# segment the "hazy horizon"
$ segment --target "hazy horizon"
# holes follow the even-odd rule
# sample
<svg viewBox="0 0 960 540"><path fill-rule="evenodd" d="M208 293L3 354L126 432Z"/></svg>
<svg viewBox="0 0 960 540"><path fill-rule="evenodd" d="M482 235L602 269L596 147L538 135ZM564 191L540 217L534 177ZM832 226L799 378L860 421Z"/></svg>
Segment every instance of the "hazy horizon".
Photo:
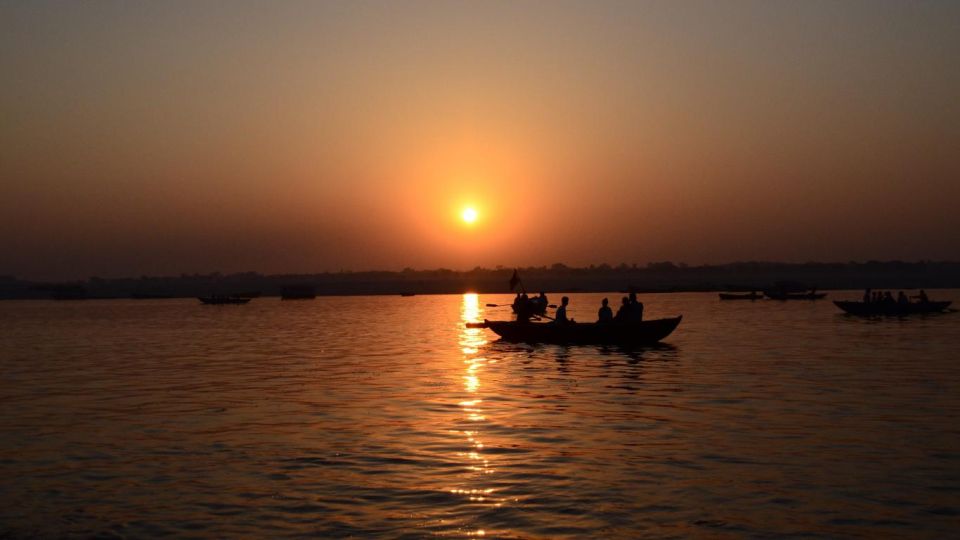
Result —
<svg viewBox="0 0 960 540"><path fill-rule="evenodd" d="M960 4L949 2L549 2L369 2L292 2L6 3L0 6L0 64L8 79L0 90L0 243L0 275L48 279L252 271L269 274L378 269L569 265L673 260L694 265L741 261L960 260L960 102ZM475 224L459 219L466 206L478 212Z"/></svg>

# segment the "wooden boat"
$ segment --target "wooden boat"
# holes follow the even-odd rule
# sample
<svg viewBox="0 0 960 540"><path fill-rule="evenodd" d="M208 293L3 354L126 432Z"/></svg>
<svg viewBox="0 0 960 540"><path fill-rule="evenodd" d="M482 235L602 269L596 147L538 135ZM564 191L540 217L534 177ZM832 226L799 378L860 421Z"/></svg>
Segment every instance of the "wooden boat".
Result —
<svg viewBox="0 0 960 540"><path fill-rule="evenodd" d="M234 296L214 295L210 295L208 296L197 297L202 303L212 305L243 304L247 304L251 299L250 298Z"/></svg>
<svg viewBox="0 0 960 540"><path fill-rule="evenodd" d="M792 292L770 291L765 291L764 294L769 298L773 300L816 300L825 298L828 293L804 292Z"/></svg>
<svg viewBox="0 0 960 540"><path fill-rule="evenodd" d="M719 293L720 300L759 300L764 298L764 294L752 292L750 293Z"/></svg>
<svg viewBox="0 0 960 540"><path fill-rule="evenodd" d="M905 304L885 302L873 302L867 303L856 301L834 301L835 305L849 314L860 316L902 316L916 314L942 313L951 305L952 301L933 301Z"/></svg>
<svg viewBox="0 0 960 540"><path fill-rule="evenodd" d="M469 328L488 328L507 341L534 343L610 344L629 345L640 345L657 343L672 333L681 322L682 316L668 318L626 323L571 323L567 324L485 320L481 323L466 323Z"/></svg>

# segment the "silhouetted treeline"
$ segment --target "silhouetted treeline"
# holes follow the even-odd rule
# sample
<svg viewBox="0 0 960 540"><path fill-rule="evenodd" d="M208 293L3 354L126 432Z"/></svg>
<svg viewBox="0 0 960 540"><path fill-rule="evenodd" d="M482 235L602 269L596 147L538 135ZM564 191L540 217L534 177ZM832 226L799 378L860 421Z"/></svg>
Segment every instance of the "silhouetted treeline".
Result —
<svg viewBox="0 0 960 540"><path fill-rule="evenodd" d="M667 261L645 264L593 265L577 268L558 263L548 266L518 268L523 285L529 292L634 291L643 292L741 290L761 290L778 281L803 283L822 290L872 288L887 289L936 288L960 288L960 262L936 261L907 262L897 261L879 261L839 263L805 263L741 262L719 265L690 266ZM514 268L477 268L467 271L445 269L425 270L342 272L313 274L265 275L254 272L230 274L183 274L176 276L107 279L96 277L70 283L45 283L20 280L10 276L0 276L0 299L160 298L187 297L211 294L232 294L248 296L279 296L285 287L312 287L318 295L439 294L464 292L509 293L509 281Z"/></svg>

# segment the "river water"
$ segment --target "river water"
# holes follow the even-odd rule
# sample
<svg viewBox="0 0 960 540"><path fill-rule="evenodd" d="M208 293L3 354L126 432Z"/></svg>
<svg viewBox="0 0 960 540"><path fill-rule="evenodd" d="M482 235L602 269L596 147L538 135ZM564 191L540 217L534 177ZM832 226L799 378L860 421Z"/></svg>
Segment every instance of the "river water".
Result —
<svg viewBox="0 0 960 540"><path fill-rule="evenodd" d="M327 297L311 301L254 300L246 306L201 306L196 300L0 301L0 538L143 537L608 538L956 537L960 524L960 314L869 321L843 315L829 302L720 302L714 293L640 295L648 318L684 314L680 328L662 346L634 351L584 346L500 344L487 329L466 329L463 321L507 317L509 310L485 305L511 300L508 296ZM602 294L572 294L571 315L593 321ZM960 300L960 291L935 291L931 297ZM831 292L831 298L856 298L857 292Z"/></svg>

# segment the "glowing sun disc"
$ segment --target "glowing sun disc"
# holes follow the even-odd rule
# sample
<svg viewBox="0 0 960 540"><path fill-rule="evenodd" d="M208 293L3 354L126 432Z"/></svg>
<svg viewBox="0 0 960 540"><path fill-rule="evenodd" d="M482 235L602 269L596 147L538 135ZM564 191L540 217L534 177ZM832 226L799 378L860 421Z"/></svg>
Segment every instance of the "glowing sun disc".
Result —
<svg viewBox="0 0 960 540"><path fill-rule="evenodd" d="M463 210L461 216L464 222L469 223L473 223L478 219L478 214L476 210L468 207Z"/></svg>

